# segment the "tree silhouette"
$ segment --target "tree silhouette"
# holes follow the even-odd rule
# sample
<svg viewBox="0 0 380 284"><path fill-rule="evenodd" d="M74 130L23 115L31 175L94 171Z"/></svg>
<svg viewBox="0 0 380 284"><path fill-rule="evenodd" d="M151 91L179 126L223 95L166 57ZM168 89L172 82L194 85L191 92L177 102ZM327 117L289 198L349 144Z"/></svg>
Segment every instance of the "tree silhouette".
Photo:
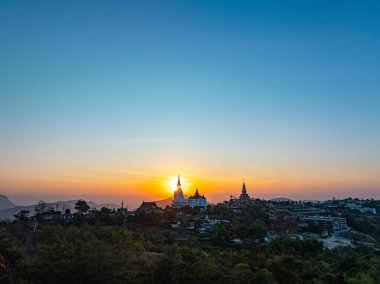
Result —
<svg viewBox="0 0 380 284"><path fill-rule="evenodd" d="M36 215L44 213L48 211L49 211L50 208L47 202L43 200L40 200L34 208L34 210L36 213Z"/></svg>
<svg viewBox="0 0 380 284"><path fill-rule="evenodd" d="M87 212L90 208L86 201L82 200L78 200L80 201L77 201L75 205L75 209L79 212L77 213L83 214Z"/></svg>
<svg viewBox="0 0 380 284"><path fill-rule="evenodd" d="M25 223L28 219L29 221L29 215L30 211L28 210L21 210L20 212L15 215L14 216L16 220L16 222Z"/></svg>

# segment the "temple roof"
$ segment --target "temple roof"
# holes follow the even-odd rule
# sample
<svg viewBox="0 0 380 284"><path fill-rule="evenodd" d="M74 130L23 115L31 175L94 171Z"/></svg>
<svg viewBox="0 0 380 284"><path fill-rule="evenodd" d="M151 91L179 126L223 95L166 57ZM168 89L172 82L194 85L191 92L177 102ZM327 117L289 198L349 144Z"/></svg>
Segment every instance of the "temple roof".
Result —
<svg viewBox="0 0 380 284"><path fill-rule="evenodd" d="M196 188L196 191L194 195L189 197L189 199L207 199L203 196L205 195L201 196L200 193L199 195L198 188Z"/></svg>
<svg viewBox="0 0 380 284"><path fill-rule="evenodd" d="M159 210L162 209L158 207L155 202L144 202L144 200L138 209L138 211L152 211Z"/></svg>

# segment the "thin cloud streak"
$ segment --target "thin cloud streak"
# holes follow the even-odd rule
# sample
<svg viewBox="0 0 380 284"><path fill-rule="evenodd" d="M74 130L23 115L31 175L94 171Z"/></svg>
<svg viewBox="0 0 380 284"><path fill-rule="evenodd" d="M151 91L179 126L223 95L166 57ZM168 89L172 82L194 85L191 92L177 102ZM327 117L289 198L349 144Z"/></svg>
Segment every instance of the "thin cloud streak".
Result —
<svg viewBox="0 0 380 284"><path fill-rule="evenodd" d="M100 140L89 141L76 143L76 144L97 145L114 145L133 144L151 144L160 143L181 142L194 140L194 138L186 137L152 137L150 138L122 138L118 139Z"/></svg>

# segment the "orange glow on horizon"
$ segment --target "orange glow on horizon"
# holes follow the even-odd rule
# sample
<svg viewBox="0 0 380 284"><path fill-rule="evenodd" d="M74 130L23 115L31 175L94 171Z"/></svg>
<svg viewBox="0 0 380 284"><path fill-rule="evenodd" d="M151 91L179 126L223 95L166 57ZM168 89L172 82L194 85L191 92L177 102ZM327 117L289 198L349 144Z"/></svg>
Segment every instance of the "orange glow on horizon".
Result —
<svg viewBox="0 0 380 284"><path fill-rule="evenodd" d="M97 196L103 201L114 200L137 200L132 203L138 205L142 201L151 201L165 199L172 196L177 187L178 176L172 174L178 171L182 173L181 178L182 189L186 195L193 195L197 185L200 194L204 194L210 202L218 202L228 199L230 195L238 196L241 192L242 182L245 177L247 189L250 196L262 198L286 197L306 199L319 197L346 196L356 196L356 192L367 190L365 194L377 196L376 189L380 185L374 176L370 177L360 172L347 176L337 170L333 175L322 172L279 170L266 171L257 169L252 173L245 173L244 175L237 171L223 171L218 169L186 168L182 166L170 167L166 165L161 165L149 170L137 168L132 171L127 170L95 168L89 169L78 168L74 170L63 169L59 171L32 169L12 175L0 175L0 186L5 194L34 195L37 200L43 196L68 196L64 199L86 197L93 198Z"/></svg>

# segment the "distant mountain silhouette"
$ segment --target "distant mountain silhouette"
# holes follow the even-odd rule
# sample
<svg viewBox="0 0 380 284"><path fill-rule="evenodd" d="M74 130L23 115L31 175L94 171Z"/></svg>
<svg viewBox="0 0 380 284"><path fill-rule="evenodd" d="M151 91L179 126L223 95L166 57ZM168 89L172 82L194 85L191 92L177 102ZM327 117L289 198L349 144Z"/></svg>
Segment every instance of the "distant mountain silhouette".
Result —
<svg viewBox="0 0 380 284"><path fill-rule="evenodd" d="M0 219L7 220L12 220L14 219L14 215L18 213L22 210L26 210L30 212L30 216L34 214L34 205L28 205L26 206L18 206L3 210L0 210Z"/></svg>
<svg viewBox="0 0 380 284"><path fill-rule="evenodd" d="M34 214L34 209L35 205L19 206L16 205L9 200L7 196L4 195L0 195L0 219L7 219L11 220L14 219L14 215L18 213L22 210L27 210L30 212L30 216ZM60 211L64 211L66 209L70 209L73 213L75 210L75 204L79 199L76 200L59 201L48 203L51 208L56 209ZM92 201L86 201L90 208L94 208L99 209L103 207L107 207L111 209L113 208L118 209L121 205L110 203L106 203L98 204Z"/></svg>
<svg viewBox="0 0 380 284"><path fill-rule="evenodd" d="M57 209L60 211L64 211L66 209L70 209L71 211L75 211L75 205L76 203L79 199L75 200L60 201L49 203L49 204L52 208ZM106 203L98 204L92 201L86 201L89 206L91 209L96 208L94 209L99 209L103 207L107 207L111 209L115 208L116 209L120 207L121 207L121 205L110 203Z"/></svg>
<svg viewBox="0 0 380 284"><path fill-rule="evenodd" d="M5 210L13 207L17 207L16 206L13 202L12 203L6 195L4 195L0 194L0 210Z"/></svg>

